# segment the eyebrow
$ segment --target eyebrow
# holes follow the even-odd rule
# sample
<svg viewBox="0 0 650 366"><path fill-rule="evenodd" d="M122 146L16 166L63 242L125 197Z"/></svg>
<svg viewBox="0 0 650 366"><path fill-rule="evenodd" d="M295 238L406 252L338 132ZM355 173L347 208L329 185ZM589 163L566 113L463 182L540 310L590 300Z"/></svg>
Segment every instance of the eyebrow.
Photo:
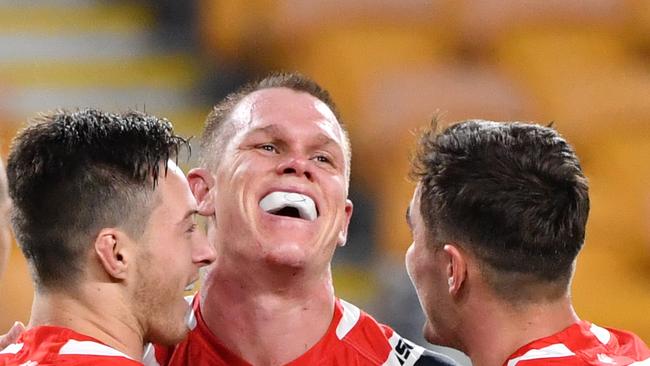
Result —
<svg viewBox="0 0 650 366"><path fill-rule="evenodd" d="M258 133L265 133L271 135L275 135L290 134L290 131L284 128L282 128L274 124L263 127L259 127L252 130L247 135L252 135ZM340 145L339 143L330 137L320 132L316 137L319 145Z"/></svg>
<svg viewBox="0 0 650 366"><path fill-rule="evenodd" d="M248 134L249 135L257 133L278 134L281 133L281 129L276 125L267 125L269 126L254 128L256 129L251 130Z"/></svg>
<svg viewBox="0 0 650 366"><path fill-rule="evenodd" d="M198 210L196 209L190 209L185 213L183 217L178 223L179 225L183 223L189 218L194 215L198 214Z"/></svg>

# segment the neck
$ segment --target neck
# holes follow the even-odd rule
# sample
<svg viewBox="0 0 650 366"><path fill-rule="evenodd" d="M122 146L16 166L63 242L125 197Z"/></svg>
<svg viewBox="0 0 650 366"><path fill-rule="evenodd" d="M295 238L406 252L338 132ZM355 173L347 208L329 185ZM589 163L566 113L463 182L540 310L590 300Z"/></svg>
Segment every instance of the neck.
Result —
<svg viewBox="0 0 650 366"><path fill-rule="evenodd" d="M475 366L499 366L519 348L535 340L557 333L568 327L579 320L571 304L569 296L565 295L561 299L547 302L513 306L498 300L484 302L474 307L473 314L467 314L467 324L472 324L471 328L464 329L465 334L460 336L464 341L464 348Z"/></svg>
<svg viewBox="0 0 650 366"><path fill-rule="evenodd" d="M74 331L96 339L136 360L141 360L143 353L143 334L142 329L138 328L136 318L127 316L129 310L116 301L106 301L110 299L120 299L120 294L114 292L109 286L95 285L83 285L72 290L56 291L36 291L32 307L32 313L30 318L29 327L48 325L68 328ZM97 301L98 294L101 294L102 301ZM73 291L74 295L69 295L67 291Z"/></svg>
<svg viewBox="0 0 650 366"><path fill-rule="evenodd" d="M333 291L330 267L318 274L295 268L280 268L261 263L246 266L217 263L207 279L202 290L201 305L205 321L211 330L218 330L218 336L223 345L239 356L246 355L246 361L258 365L280 365L285 364L297 358L318 342L326 332L331 322L334 310L334 291Z"/></svg>

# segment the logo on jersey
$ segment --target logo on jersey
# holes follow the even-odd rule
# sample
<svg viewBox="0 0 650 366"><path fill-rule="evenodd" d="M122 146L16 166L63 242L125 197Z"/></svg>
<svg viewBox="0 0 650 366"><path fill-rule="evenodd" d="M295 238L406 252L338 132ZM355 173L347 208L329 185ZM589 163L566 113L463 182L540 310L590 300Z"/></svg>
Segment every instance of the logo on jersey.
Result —
<svg viewBox="0 0 650 366"><path fill-rule="evenodd" d="M414 347L400 338L397 343L394 349L396 353L398 361L400 362L400 365L403 365L410 356L412 351Z"/></svg>

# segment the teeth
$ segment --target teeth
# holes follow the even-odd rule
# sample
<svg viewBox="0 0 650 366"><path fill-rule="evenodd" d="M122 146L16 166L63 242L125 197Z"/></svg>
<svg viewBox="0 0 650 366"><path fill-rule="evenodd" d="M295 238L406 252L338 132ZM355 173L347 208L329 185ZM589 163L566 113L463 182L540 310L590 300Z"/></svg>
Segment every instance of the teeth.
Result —
<svg viewBox="0 0 650 366"><path fill-rule="evenodd" d="M290 207L297 209L302 219L313 221L317 218L317 213L314 201L308 196L293 192L287 192L277 191L269 194L260 201L259 206L265 211L269 213L275 213L285 208Z"/></svg>
<svg viewBox="0 0 650 366"><path fill-rule="evenodd" d="M193 291L196 284L196 281L186 286L184 290L187 291Z"/></svg>

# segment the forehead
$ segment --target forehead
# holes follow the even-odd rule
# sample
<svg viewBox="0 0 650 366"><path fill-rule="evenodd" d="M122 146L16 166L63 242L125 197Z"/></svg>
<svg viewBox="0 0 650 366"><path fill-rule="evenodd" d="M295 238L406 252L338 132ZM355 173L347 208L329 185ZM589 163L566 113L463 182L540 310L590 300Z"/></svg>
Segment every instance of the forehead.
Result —
<svg viewBox="0 0 650 366"><path fill-rule="evenodd" d="M0 159L0 203L2 203L8 196L7 178L6 173L2 159Z"/></svg>
<svg viewBox="0 0 650 366"><path fill-rule="evenodd" d="M256 91L243 98L232 111L231 118L238 130L243 131L265 127L273 124L280 128L285 127L289 129L308 128L318 129L328 137L339 142L343 142L343 133L340 125L334 114L328 106L317 98L305 92L296 91L288 88L271 88Z"/></svg>
<svg viewBox="0 0 650 366"><path fill-rule="evenodd" d="M170 208L181 210L185 210L194 203L194 199L189 187L189 185L182 170L174 162L170 160L167 167L167 175L162 171L156 188L156 192L160 198L163 205L169 209Z"/></svg>
<svg viewBox="0 0 650 366"><path fill-rule="evenodd" d="M420 219L421 219L420 206L421 185L419 182L414 190L412 198L409 205L408 212L409 218L412 224L419 223Z"/></svg>

